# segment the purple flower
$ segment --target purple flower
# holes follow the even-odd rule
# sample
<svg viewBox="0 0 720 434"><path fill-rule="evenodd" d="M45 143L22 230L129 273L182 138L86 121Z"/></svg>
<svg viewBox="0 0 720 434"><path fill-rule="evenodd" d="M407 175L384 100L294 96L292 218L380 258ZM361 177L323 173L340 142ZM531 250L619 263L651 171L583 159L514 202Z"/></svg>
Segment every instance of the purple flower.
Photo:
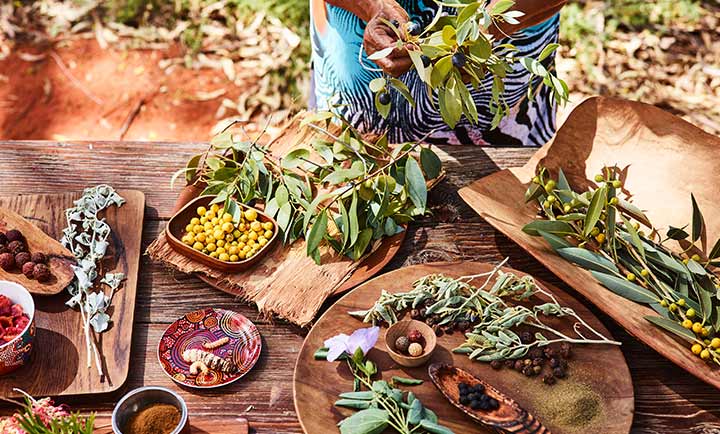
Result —
<svg viewBox="0 0 720 434"><path fill-rule="evenodd" d="M327 361L336 361L344 352L352 356L359 347L365 355L376 345L379 334L379 327L376 326L368 328L358 329L349 336L345 334L340 334L328 339L324 342L324 346L329 349L327 357Z"/></svg>

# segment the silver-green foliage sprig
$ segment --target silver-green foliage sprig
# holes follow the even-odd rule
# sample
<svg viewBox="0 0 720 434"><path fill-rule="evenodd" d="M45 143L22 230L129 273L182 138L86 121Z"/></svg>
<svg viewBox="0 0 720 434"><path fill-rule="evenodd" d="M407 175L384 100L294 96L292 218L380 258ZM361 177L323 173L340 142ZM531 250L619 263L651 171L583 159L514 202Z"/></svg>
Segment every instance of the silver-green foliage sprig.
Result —
<svg viewBox="0 0 720 434"><path fill-rule="evenodd" d="M243 141L227 130L214 138L208 153L193 157L178 174L184 174L189 182L201 181L207 185L202 194L218 195L213 202L224 202L226 211L239 218L240 207L236 203L262 203L265 207L265 213L276 219L285 244L290 244L304 236L308 255L320 264L322 244L357 261L381 238L394 235L402 231L402 225L427 213L427 183L441 175L441 161L429 146L422 146L422 141L390 147L386 135L374 140L366 139L342 117L330 111L306 114L300 125L320 134L312 142L304 144L281 156L274 156L267 147L254 140Z"/></svg>
<svg viewBox="0 0 720 434"><path fill-rule="evenodd" d="M512 273L503 272L500 268L506 260L490 271L478 275L454 278L440 274L428 275L414 282L412 290L404 293L391 293L384 290L379 299L368 310L348 312L368 323L395 323L400 315L407 310L427 306L425 316L439 316L438 325L452 324L461 321L467 321L473 326L472 331L466 334L466 341L453 352L467 354L472 360L489 361L522 358L532 347L564 342L576 344L603 344L620 345L620 343L606 338L590 326L570 308L560 305L554 296L540 287L531 276L519 277ZM574 333L566 334L547 324L545 317L565 317L572 321ZM536 341L525 344L514 330L521 326L534 328ZM516 302L528 302L538 293L551 301L528 306ZM483 284L477 287L469 283L474 279L485 277Z"/></svg>
<svg viewBox="0 0 720 434"><path fill-rule="evenodd" d="M439 6L434 20L422 32L413 32L410 28L415 22L399 28L390 22L384 23L394 30L398 38L397 44L367 56L371 60L378 60L388 56L396 49L407 50L415 71L426 86L430 97L436 96L439 111L444 121L453 129L463 115L473 123L477 123L479 119L477 108L469 90L487 90L485 79L492 77L490 88L490 111L494 114L490 127L495 128L511 109L503 97L505 89L503 79L513 70L513 66L518 64L530 72L528 92L528 98L533 98L533 83L536 79L550 88L556 101L561 104L568 100L569 92L567 84L542 64L560 45L555 43L549 44L543 48L537 58L517 56L518 49L511 43L498 44L488 30L499 23L518 24L518 18L524 15L521 11L511 10L515 3L511 0L502 0L489 7L485 0L455 2L441 2L436 0ZM401 80L384 74L370 82L370 89L375 95L375 107L385 119L391 110L391 99L383 96L393 89L399 93L413 106L415 101L406 85Z"/></svg>
<svg viewBox="0 0 720 434"><path fill-rule="evenodd" d="M554 178L547 169L540 167L525 194L526 202L537 202L540 209L540 217L524 226L523 231L533 236L542 236L561 257L587 270L606 288L630 300L651 306L660 316L645 316L647 320L688 342L694 354L720 365L720 277L715 269L720 263L720 239L708 250L705 221L695 197L691 193L692 217L691 224L680 227L669 226L663 238L644 212L633 204L621 178L628 175L616 167L605 167L594 179L596 185L581 191L572 190L561 168Z"/></svg>

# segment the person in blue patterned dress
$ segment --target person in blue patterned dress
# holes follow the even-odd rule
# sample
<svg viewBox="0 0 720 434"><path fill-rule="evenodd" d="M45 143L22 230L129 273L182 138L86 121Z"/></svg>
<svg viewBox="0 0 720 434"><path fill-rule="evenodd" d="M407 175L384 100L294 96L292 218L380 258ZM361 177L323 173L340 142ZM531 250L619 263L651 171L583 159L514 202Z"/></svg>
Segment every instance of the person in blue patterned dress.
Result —
<svg viewBox="0 0 720 434"><path fill-rule="evenodd" d="M375 109L373 96L368 86L372 79L381 76L381 72L362 66L360 60L366 65L376 66L366 56L395 44L397 36L382 20L395 20L401 24L411 21L425 27L431 22L439 6L434 0L311 0L311 24L313 80L312 108L325 109L332 105L363 132L381 133L387 130L390 141L394 143L416 140L434 131L427 140L435 143L476 144L487 146L539 146L547 142L555 132L556 105L550 89L544 86L531 99L527 98L530 74L519 64L505 79L505 98L512 111L495 130L490 127L493 116L489 110L490 90L471 90L479 115L479 122L474 124L464 118L452 129L444 123L436 106L429 98L425 87L414 69L410 70L411 61L405 50L396 50L387 58L375 62L385 72L400 79L407 84L416 102L415 107L410 106L397 92L392 92L392 109L387 119L383 119ZM536 57L546 45L557 42L559 22L558 13L567 0L517 0L514 8L525 13L518 25L503 24L489 30L502 44L507 37L519 50L518 55ZM547 68L555 61L552 57L545 60ZM539 86L539 80L533 83L533 90Z"/></svg>

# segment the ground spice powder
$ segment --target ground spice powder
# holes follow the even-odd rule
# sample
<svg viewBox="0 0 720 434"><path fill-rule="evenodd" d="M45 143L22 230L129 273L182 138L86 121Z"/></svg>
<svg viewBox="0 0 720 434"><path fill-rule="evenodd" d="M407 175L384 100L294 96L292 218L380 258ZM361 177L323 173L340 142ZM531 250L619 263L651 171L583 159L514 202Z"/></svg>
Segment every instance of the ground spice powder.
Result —
<svg viewBox="0 0 720 434"><path fill-rule="evenodd" d="M176 406L169 404L153 404L141 410L131 418L123 430L123 434L170 434L177 428L180 421L181 414Z"/></svg>
<svg viewBox="0 0 720 434"><path fill-rule="evenodd" d="M567 431L586 432L587 427L591 425L599 419L603 412L603 402L601 397L590 387L581 383L563 382L551 387L547 393L546 398L537 404L539 412L549 421L555 425L565 427Z"/></svg>

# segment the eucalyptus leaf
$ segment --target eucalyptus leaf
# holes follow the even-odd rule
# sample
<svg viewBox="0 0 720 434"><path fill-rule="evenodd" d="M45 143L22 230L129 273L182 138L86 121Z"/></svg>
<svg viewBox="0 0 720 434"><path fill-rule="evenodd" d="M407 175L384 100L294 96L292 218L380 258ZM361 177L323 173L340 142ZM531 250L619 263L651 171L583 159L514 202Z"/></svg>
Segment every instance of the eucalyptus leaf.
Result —
<svg viewBox="0 0 720 434"><path fill-rule="evenodd" d="M615 274L619 273L617 266L612 261L597 253L585 249L574 247L567 248L558 249L558 253L564 258L586 269L604 273Z"/></svg>
<svg viewBox="0 0 720 434"><path fill-rule="evenodd" d="M590 271L593 276L604 286L615 293L635 302L650 304L658 301L656 296L653 293L639 285L631 282L623 278L595 271Z"/></svg>
<svg viewBox="0 0 720 434"><path fill-rule="evenodd" d="M607 188L604 186L594 192L588 208L583 228L583 235L587 237L593 229L600 218L600 216L607 204Z"/></svg>
<svg viewBox="0 0 720 434"><path fill-rule="evenodd" d="M405 165L405 184L408 189L410 198L416 208L423 212L425 211L427 200L427 189L426 182L419 165L415 159L409 156Z"/></svg>
<svg viewBox="0 0 720 434"><path fill-rule="evenodd" d="M652 316L645 316L644 318L652 323L657 326L662 328L691 343L695 343L696 339L693 332L683 327L675 321L667 319L662 317Z"/></svg>

